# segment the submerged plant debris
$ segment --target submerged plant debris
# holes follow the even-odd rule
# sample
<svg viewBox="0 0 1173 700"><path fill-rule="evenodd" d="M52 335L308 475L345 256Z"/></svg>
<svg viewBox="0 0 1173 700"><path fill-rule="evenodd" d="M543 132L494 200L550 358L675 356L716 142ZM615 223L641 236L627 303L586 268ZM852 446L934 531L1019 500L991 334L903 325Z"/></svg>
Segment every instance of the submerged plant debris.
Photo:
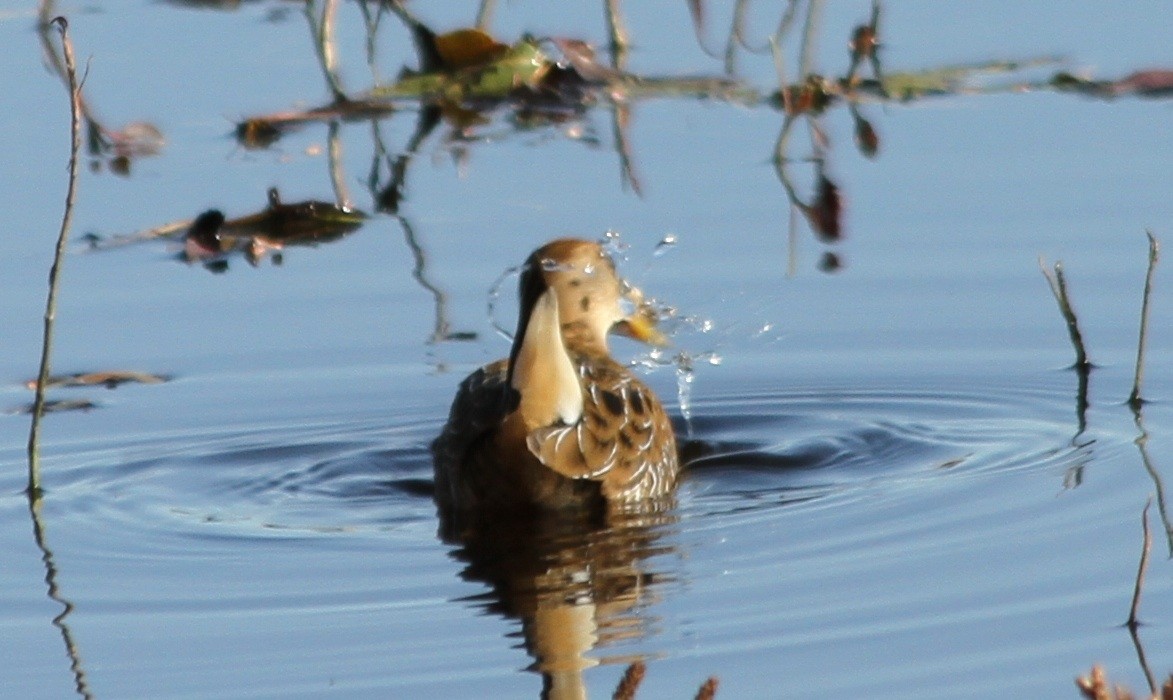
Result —
<svg viewBox="0 0 1173 700"><path fill-rule="evenodd" d="M310 200L285 203L276 188L270 188L267 193L268 205L259 212L228 220L220 210L206 210L194 219L175 221L133 234L103 239L91 234L85 237L91 250L103 250L156 239L176 240L184 246L178 258L189 263L202 263L215 272L225 271L230 256L241 254L255 267L271 254L276 264L281 263L280 251L289 246L314 246L338 240L357 230L366 222L368 215L355 208L324 201Z"/></svg>
<svg viewBox="0 0 1173 700"><path fill-rule="evenodd" d="M83 399L71 399L67 400L46 400L43 405L43 413L54 413L74 411L81 411L85 412L97 408L98 404L89 400ZM34 410L34 406L30 404L18 408L9 410L7 413L11 415L32 414Z"/></svg>
<svg viewBox="0 0 1173 700"><path fill-rule="evenodd" d="M312 246L337 240L358 229L366 220L366 214L353 208L340 206L329 202L311 200L293 203L283 203L276 187L268 191L268 207L260 212L227 221L219 210L208 210L196 218L185 234L182 258L188 262L210 262L222 260L231 253L242 252L253 266L257 265L270 253L280 250L287 246Z"/></svg>
<svg viewBox="0 0 1173 700"><path fill-rule="evenodd" d="M170 376L134 371L112 370L114 371L100 371L50 376L45 384L45 388L103 386L111 390L127 383L156 384L170 381ZM25 381L25 388L32 390L36 388L37 379Z"/></svg>

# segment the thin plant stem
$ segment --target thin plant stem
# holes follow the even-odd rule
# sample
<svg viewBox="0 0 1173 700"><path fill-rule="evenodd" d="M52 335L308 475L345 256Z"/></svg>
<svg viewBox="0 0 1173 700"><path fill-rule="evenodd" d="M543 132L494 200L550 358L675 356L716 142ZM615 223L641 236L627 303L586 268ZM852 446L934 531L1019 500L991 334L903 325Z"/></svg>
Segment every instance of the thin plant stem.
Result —
<svg viewBox="0 0 1173 700"><path fill-rule="evenodd" d="M481 0L479 6L475 23L475 27L482 31L488 32L494 10L496 4L495 0Z"/></svg>
<svg viewBox="0 0 1173 700"><path fill-rule="evenodd" d="M1144 673L1151 692L1156 693L1156 684L1155 679L1148 665L1137 631L1141 623L1138 617L1138 612L1145 573L1146 573L1152 540L1148 522L1148 513L1152 503L1151 496L1147 501L1142 511L1143 547L1138 567L1128 620L1125 625L1129 630L1138 655L1138 659Z"/></svg>
<svg viewBox="0 0 1173 700"><path fill-rule="evenodd" d="M1143 421L1142 405L1131 406L1138 434L1134 442L1138 449L1144 467L1154 484L1158 516L1165 531L1167 548L1170 558L1173 558L1173 527L1170 523L1164 486L1162 477L1153 462L1148 449L1148 443L1149 435Z"/></svg>
<svg viewBox="0 0 1173 700"><path fill-rule="evenodd" d="M331 182L335 193L335 202L340 207L349 209L352 205L352 200L346 181L343 165L342 143L340 137L340 124L338 120L329 122L327 142L328 146L327 150Z"/></svg>
<svg viewBox="0 0 1173 700"><path fill-rule="evenodd" d="M626 56L630 43L629 36L625 26L619 6L619 0L605 0L605 10L608 33L613 66L621 71L626 61Z"/></svg>
<svg viewBox="0 0 1173 700"><path fill-rule="evenodd" d="M33 524L35 541L41 553L46 572L45 579L49 597L62 606L61 612L53 618L52 624L59 629L68 654L76 694L86 700L92 699L78 649L66 619L74 609L73 604L61 595L57 582L57 572L52 553L46 542L44 525L41 516L43 489L41 485L39 452L41 420L44 414L44 391L49 375L54 322L56 314L56 295L66 242L71 225L76 198L79 156L81 145L81 124L82 114L81 93L72 43L69 37L67 20L59 15L50 22L61 34L65 74L70 93L71 137L68 186L64 213L49 277L49 290L47 296L40 368L37 378L28 446L28 484L26 490L30 514Z"/></svg>
<svg viewBox="0 0 1173 700"><path fill-rule="evenodd" d="M810 0L806 21L801 39L799 59L799 79L802 80L811 73L815 48L815 41L820 19L823 0Z"/></svg>
<svg viewBox="0 0 1173 700"><path fill-rule="evenodd" d="M1149 242L1148 263L1143 294L1137 354L1133 387L1128 402L1134 408L1142 404L1144 400L1141 395L1141 388L1143 380L1144 356L1146 345L1152 284L1155 268L1159 258L1159 243L1150 230L1145 232Z"/></svg>
<svg viewBox="0 0 1173 700"><path fill-rule="evenodd" d="M381 82L377 64L377 41L379 25L384 11L382 4L376 2L373 12L367 0L361 0L358 4L363 17L365 29L365 45L366 61L371 71L373 81L376 85Z"/></svg>
<svg viewBox="0 0 1173 700"><path fill-rule="evenodd" d="M326 0L319 18L316 0L307 0L305 9L319 62L329 89L335 102L345 102L347 98L337 74L337 56L335 48L334 33L335 18L337 13L337 0Z"/></svg>
<svg viewBox="0 0 1173 700"><path fill-rule="evenodd" d="M72 43L68 35L68 24L64 17L58 17L53 20L61 35L70 95L71 133L71 144L68 185L64 212L49 276L49 287L45 309L41 359L35 391L28 445L28 478L27 493L31 505L35 506L42 496L39 453L41 420L44 414L45 400L45 388L51 369L51 355L59 278L75 206L79 168L78 163L81 144L81 98Z"/></svg>
<svg viewBox="0 0 1173 700"><path fill-rule="evenodd" d="M1093 366L1088 357L1076 315L1070 301L1065 275L1060 260L1054 264L1053 273L1047 269L1045 261L1040 256L1039 261L1040 269L1048 283L1066 323L1069 334L1076 356L1073 368L1082 372L1090 370Z"/></svg>

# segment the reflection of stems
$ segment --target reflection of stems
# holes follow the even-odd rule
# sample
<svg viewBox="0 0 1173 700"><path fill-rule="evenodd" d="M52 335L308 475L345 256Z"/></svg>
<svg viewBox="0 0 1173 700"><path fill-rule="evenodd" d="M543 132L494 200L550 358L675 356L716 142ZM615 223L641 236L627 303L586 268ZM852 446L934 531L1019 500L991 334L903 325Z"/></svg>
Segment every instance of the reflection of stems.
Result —
<svg viewBox="0 0 1173 700"><path fill-rule="evenodd" d="M642 186L639 178L634 169L629 132L629 127L631 120L631 107L626 98L612 99L612 123L615 142L621 168L621 181L624 186L630 186L632 191L638 196L642 196ZM625 73L629 43L628 35L621 16L618 0L606 0L606 17L609 36L612 67L617 73Z"/></svg>
<svg viewBox="0 0 1173 700"><path fill-rule="evenodd" d="M416 130L401 154L394 158L386 151L377 122L373 122L373 138L375 145L375 153L368 182L372 196L380 210L394 215L403 229L406 242L413 256L414 264L412 275L419 284L433 296L435 308L435 324L429 343L436 343L451 339L465 339L473 336L468 332L451 333L447 313L447 294L429 280L426 273L426 254L417 239L412 225L398 211L408 164L438 123L440 116L438 108L429 107L421 111ZM385 160L391 171L390 182L384 186L379 182L380 163Z"/></svg>
<svg viewBox="0 0 1173 700"><path fill-rule="evenodd" d="M343 168L342 159L342 146L340 136L340 123L336 120L329 122L327 141L329 168L332 186L335 193L335 203L342 208L352 208L352 199L349 193Z"/></svg>
<svg viewBox="0 0 1173 700"><path fill-rule="evenodd" d="M1173 558L1173 526L1170 522L1167 510L1167 504L1161 476L1155 467L1148 451L1148 433L1144 426L1141 406L1132 406L1134 422L1138 430L1138 435L1133 442L1137 445L1144 467L1154 482L1157 501L1158 512L1166 532L1167 546L1170 558Z"/></svg>
<svg viewBox="0 0 1173 700"><path fill-rule="evenodd" d="M1087 355L1076 315L1071 304L1064 273L1061 262L1055 262L1053 275L1047 268L1044 261L1040 256L1039 266L1057 302L1060 311L1066 323L1070 338L1076 354L1076 358L1073 368L1082 372L1088 372L1093 366Z"/></svg>
<svg viewBox="0 0 1173 700"><path fill-rule="evenodd" d="M40 515L40 501L30 501L30 513L33 523L35 541L42 554L42 561L45 567L45 582L48 587L48 597L62 606L62 611L52 619L52 624L59 629L69 657L71 671L74 677L75 692L81 697L87 700L92 700L93 696L89 688L85 671L72 632L66 620L74 608L73 604L60 593L57 583L57 571L51 551L46 543L43 524Z"/></svg>
<svg viewBox="0 0 1173 700"><path fill-rule="evenodd" d="M1144 355L1146 343L1150 301L1153 276L1159 255L1159 244L1151 232L1146 231L1149 243L1148 265L1146 275L1142 301L1141 319L1133 388L1128 401L1129 405L1135 408L1143 402L1141 395L1141 387L1143 376Z"/></svg>
<svg viewBox="0 0 1173 700"><path fill-rule="evenodd" d="M368 178L368 185L377 210L397 215L400 201L403 196L408 165L426 139L440 122L441 114L439 108L434 106L426 106L420 111L415 130L400 154L393 157L387 150L383 142L377 119L372 121L375 150L370 174ZM385 186L380 183L380 163L385 160L390 171L389 181Z"/></svg>
<svg viewBox="0 0 1173 700"><path fill-rule="evenodd" d="M71 224L76 194L81 135L81 99L72 44L68 34L68 23L62 16L51 20L60 32L64 59L64 67L70 94L71 118L71 145L69 165L69 179L64 214L49 278L49 289L44 318L44 332L40 368L37 380L28 447L29 464L27 493L36 543L41 552L46 571L45 580L50 598L62 605L62 611L51 621L61 632L71 664L77 694L88 700L92 697L71 630L65 621L74 606L60 595L56 581L57 573L52 554L46 543L43 524L40 518L40 508L43 491L40 480L39 445L41 419L44 411L44 389L50 373L50 360L60 266L63 261L65 244Z"/></svg>
<svg viewBox="0 0 1173 700"><path fill-rule="evenodd" d="M617 70L621 70L626 61L627 52L630 45L629 36L623 21L619 6L619 0L606 0L605 5L606 20L610 42L609 46L613 65Z"/></svg>
<svg viewBox="0 0 1173 700"><path fill-rule="evenodd" d="M729 36L727 40L724 67L726 74L733 75L736 69L735 60L736 49L739 46L752 54L763 54L771 51L774 46L780 42L783 36L787 33L795 15L799 0L788 0L787 7L782 14L775 32L768 37L765 45L753 46L746 37L745 22L750 3L749 0L738 0L734 8L734 13Z"/></svg>
<svg viewBox="0 0 1173 700"><path fill-rule="evenodd" d="M1088 392L1089 388L1089 379L1090 373L1086 366L1077 370L1077 432L1072 440L1073 446L1081 434L1086 431L1087 425L1087 410L1089 406Z"/></svg>
<svg viewBox="0 0 1173 700"><path fill-rule="evenodd" d="M495 0L481 0L477 14L475 26L479 30L487 32L491 21L491 18L495 8Z"/></svg>
<svg viewBox="0 0 1173 700"><path fill-rule="evenodd" d="M814 41L818 28L823 0L810 0L805 24L801 41L799 59L799 75L804 77L810 74L813 63L814 47Z"/></svg>
<svg viewBox="0 0 1173 700"><path fill-rule="evenodd" d="M1134 591L1131 603L1129 617L1126 624L1132 628L1138 627L1140 623L1137 615L1141 596L1144 576L1146 572L1151 545L1151 536L1148 523L1148 514L1152 499L1148 500L1142 512L1143 546L1134 587Z"/></svg>
<svg viewBox="0 0 1173 700"><path fill-rule="evenodd" d="M1145 675L1151 692L1156 693L1156 684L1155 679L1148 665L1137 631L1140 623L1137 615L1140 601L1144 577L1147 569L1148 559L1151 547L1151 536L1148 523L1148 512L1151 505L1151 497L1142 511L1143 545L1132 598L1129 617L1126 623L1131 635L1138 657L1139 662Z"/></svg>
<svg viewBox="0 0 1173 700"><path fill-rule="evenodd" d="M372 13L369 0L362 0L358 3L364 20L366 38L365 43L366 61L371 71L374 84L378 84L381 82L377 68L377 40L379 24L383 14L383 6L381 2L374 2L375 8Z"/></svg>
<svg viewBox="0 0 1173 700"><path fill-rule="evenodd" d="M1148 664L1143 645L1139 637L1138 628L1130 626L1129 631L1137 656L1139 664L1145 676L1151 692L1154 693L1151 697L1156 698L1156 686L1155 679Z"/></svg>
<svg viewBox="0 0 1173 700"><path fill-rule="evenodd" d="M447 319L447 297L444 291L429 280L426 275L426 266L427 262L425 252L417 240L413 228L403 215L395 215L403 230L405 240L414 258L413 277L425 290L431 293L434 299L434 308L435 322L433 332L428 342L432 344L441 342L450 338L450 325Z"/></svg>
<svg viewBox="0 0 1173 700"><path fill-rule="evenodd" d="M337 55L334 37L334 27L337 10L337 0L325 0L319 23L316 0L306 0L305 10L318 59L328 86L335 101L340 102L347 100L337 75Z"/></svg>
<svg viewBox="0 0 1173 700"><path fill-rule="evenodd" d="M632 191L638 196L643 196L643 192L641 182L635 170L632 155L632 149L629 136L629 128L631 120L631 108L628 102L616 99L612 104L612 118L614 136L621 169L621 181L624 186L630 186Z"/></svg>

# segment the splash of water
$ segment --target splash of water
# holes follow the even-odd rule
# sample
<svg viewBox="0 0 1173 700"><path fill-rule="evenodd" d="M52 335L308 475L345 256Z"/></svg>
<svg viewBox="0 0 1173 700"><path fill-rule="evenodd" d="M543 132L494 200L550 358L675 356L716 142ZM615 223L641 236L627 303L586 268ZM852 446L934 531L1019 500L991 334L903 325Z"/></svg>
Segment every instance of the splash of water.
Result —
<svg viewBox="0 0 1173 700"><path fill-rule="evenodd" d="M678 241L677 236L674 234L670 233L665 235L657 245L653 252L653 257L660 257L675 247Z"/></svg>
<svg viewBox="0 0 1173 700"><path fill-rule="evenodd" d="M503 271L494 282L490 288L487 297L487 315L490 322L495 331L509 342L513 342L513 334L500 324L496 316L496 309L503 285L508 280L520 274L520 266L512 266Z"/></svg>

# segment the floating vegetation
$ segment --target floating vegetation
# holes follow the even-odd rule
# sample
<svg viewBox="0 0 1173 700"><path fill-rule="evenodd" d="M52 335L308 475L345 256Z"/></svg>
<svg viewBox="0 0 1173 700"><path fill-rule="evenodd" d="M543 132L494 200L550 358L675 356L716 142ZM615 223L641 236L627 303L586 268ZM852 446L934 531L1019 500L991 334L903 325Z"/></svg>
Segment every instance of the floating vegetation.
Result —
<svg viewBox="0 0 1173 700"><path fill-rule="evenodd" d="M44 387L49 388L102 386L112 390L123 384L131 383L152 384L163 383L170 380L169 376L152 374L142 372L114 370L115 371L102 371L49 376L44 383ZM26 388L33 390L37 385L37 379L25 381Z"/></svg>
<svg viewBox="0 0 1173 700"><path fill-rule="evenodd" d="M81 411L86 412L98 407L98 404L92 401L84 399L70 399L68 400L45 400L41 412L45 414L76 411ZM33 404L21 407L7 410L7 415L32 415L36 412Z"/></svg>
<svg viewBox="0 0 1173 700"><path fill-rule="evenodd" d="M312 200L289 203L283 202L276 187L268 190L268 206L261 211L233 219L226 219L220 210L207 210L192 220L176 221L130 235L113 237L107 240L91 237L88 242L92 250L103 250L156 239L176 240L184 245L179 259L189 263L199 262L216 272L226 271L228 258L235 254L241 254L255 267L271 254L276 264L281 263L280 251L289 246L314 246L338 240L357 230L368 218L363 211L329 202Z"/></svg>

